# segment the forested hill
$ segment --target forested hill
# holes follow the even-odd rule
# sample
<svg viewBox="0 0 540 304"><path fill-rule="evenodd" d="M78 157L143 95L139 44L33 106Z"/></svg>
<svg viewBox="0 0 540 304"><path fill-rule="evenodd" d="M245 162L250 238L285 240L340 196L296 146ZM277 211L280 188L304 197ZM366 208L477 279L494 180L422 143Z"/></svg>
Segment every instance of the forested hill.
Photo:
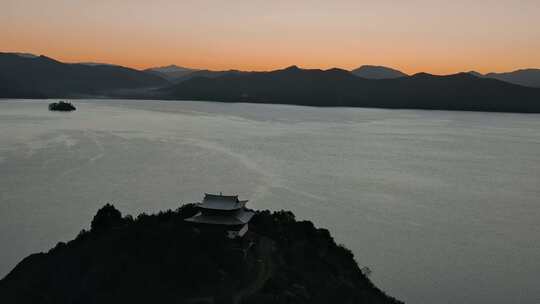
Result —
<svg viewBox="0 0 540 304"><path fill-rule="evenodd" d="M129 216L124 217L111 205L107 205L98 211L92 222L90 231L83 231L73 240L67 243L60 243L48 252L34 254L21 261L0 283L0 303L34 304L93 303L276 303L400 303L374 286L354 260L353 254L347 249L335 243L328 230L315 228L310 221L297 221L291 212L257 212L250 223L250 230L243 239L230 240L222 233L212 233L195 227L183 220L198 212L194 204L187 204L175 211L168 211L153 215L140 214L136 219Z"/></svg>

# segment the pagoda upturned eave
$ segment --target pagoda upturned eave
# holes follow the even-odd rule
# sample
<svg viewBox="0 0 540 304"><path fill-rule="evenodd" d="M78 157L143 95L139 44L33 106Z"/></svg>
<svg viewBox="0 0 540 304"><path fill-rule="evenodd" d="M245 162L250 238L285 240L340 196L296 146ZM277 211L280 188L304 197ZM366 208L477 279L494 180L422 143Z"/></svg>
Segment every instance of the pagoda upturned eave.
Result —
<svg viewBox="0 0 540 304"><path fill-rule="evenodd" d="M194 216L186 219L185 220L189 222L203 224L224 225L228 226L245 225L250 221L254 214L254 212L250 210L246 210L233 216L221 215L213 215L207 214L200 212Z"/></svg>
<svg viewBox="0 0 540 304"><path fill-rule="evenodd" d="M198 203L198 207L202 209L215 210L229 211L242 209L246 206L247 200L241 201L238 198L238 196L232 196L218 195L205 193L205 196L202 202Z"/></svg>

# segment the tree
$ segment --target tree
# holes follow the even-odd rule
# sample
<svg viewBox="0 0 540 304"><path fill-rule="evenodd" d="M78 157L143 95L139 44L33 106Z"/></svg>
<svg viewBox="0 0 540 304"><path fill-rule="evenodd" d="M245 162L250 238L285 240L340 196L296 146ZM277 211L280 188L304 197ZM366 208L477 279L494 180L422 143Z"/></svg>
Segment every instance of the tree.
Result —
<svg viewBox="0 0 540 304"><path fill-rule="evenodd" d="M91 223L91 232L100 232L108 230L114 227L122 226L123 222L121 212L116 209L112 204L107 203L105 206L98 210L97 214L94 217Z"/></svg>

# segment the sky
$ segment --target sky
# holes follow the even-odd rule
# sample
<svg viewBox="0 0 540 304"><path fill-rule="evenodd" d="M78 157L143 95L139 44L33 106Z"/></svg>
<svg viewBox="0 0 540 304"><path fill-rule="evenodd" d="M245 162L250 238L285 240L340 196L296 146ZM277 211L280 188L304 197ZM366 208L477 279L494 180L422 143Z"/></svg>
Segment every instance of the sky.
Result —
<svg viewBox="0 0 540 304"><path fill-rule="evenodd" d="M175 64L188 67L214 69L269 70L295 65L306 68L337 68L352 69L365 64L390 66L409 73L426 72L437 74L449 74L461 71L499 72L531 67L540 69L540 0L457 0L449 1L399 0L357 1L339 0L328 1L308 0L232 0L224 1L212 0L0 0L0 51L42 54L65 62L97 62L112 63L140 69Z"/></svg>

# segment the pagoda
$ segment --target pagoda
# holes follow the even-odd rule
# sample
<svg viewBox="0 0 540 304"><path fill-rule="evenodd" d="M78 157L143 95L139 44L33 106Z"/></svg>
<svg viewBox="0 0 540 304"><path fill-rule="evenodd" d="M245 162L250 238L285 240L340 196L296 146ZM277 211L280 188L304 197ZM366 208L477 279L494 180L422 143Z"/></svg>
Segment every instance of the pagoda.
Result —
<svg viewBox="0 0 540 304"><path fill-rule="evenodd" d="M231 238L242 237L248 230L248 224L255 212L246 208L247 200L240 201L237 196L218 195L205 193L203 201L197 204L199 211L196 215L185 219L186 221L204 226L211 227L226 231L228 237Z"/></svg>

